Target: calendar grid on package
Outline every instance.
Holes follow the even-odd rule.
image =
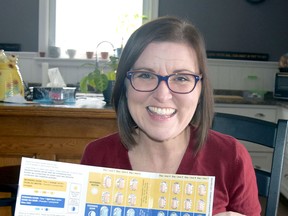
[[[108,216],[193,216],[212,215],[213,198],[215,177],[211,176],[202,176],[169,174],[155,173],[97,167],[81,165],[35,159],[23,158],[22,161],[15,215],[23,216],[28,214],[30,215],[61,216],[63,215]]]

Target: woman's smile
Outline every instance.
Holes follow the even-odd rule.
[[[146,106],[147,111],[152,115],[158,115],[162,116],[171,117],[176,114],[177,110],[172,108],[163,108],[152,106],[148,106],[147,108]]]

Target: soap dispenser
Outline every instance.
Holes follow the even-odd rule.
[[[17,64],[17,56],[13,55],[6,56],[4,50],[0,50],[0,101],[4,101],[5,99],[13,96],[18,95],[24,96],[24,86],[21,74],[19,70],[19,68]]]

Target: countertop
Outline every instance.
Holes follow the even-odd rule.
[[[112,107],[107,105],[101,98],[90,97],[86,98],[82,97],[76,100],[76,103],[68,104],[42,104],[33,102],[21,103],[12,103],[0,102],[0,112],[1,116],[13,115],[14,116],[46,116],[55,117],[59,116],[64,117],[87,118],[115,118],[116,116],[115,112]]]
[[[86,96],[81,95],[80,97],[76,97],[76,103],[70,104],[42,104],[31,102],[23,103],[10,103],[0,102],[0,110],[5,110],[6,115],[19,112],[20,116],[21,110],[26,112],[24,113],[31,113],[31,115],[46,115],[49,111],[50,115],[65,115],[70,116],[70,115],[82,117],[87,116],[87,117],[96,115],[103,116],[107,115],[115,117],[114,114],[115,113],[112,106],[108,105],[103,101],[103,97],[99,96],[95,97],[96,96]],[[215,91],[214,100],[215,104],[230,104],[253,105],[260,105],[277,106],[281,106],[288,109],[288,101],[282,100],[277,100],[272,97],[264,97],[263,99],[255,98],[246,98],[242,96],[241,91],[221,91],[217,90],[219,91]],[[59,113],[65,109],[65,113]],[[94,111],[97,110],[97,112]]]
[[[281,106],[287,108],[288,108],[288,101],[286,100],[281,100],[273,98],[273,96],[272,92],[268,92],[263,95],[264,96],[260,98],[254,97],[247,97],[243,91],[227,90],[215,90],[214,93],[214,101],[217,105],[217,103],[226,104],[232,104],[253,105],[264,105],[277,106]]]

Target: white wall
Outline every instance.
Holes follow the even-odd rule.
[[[214,89],[241,90],[254,90],[273,91],[274,87],[274,79],[275,75],[278,71],[278,62],[271,62],[232,60],[212,59],[208,59],[208,73]],[[16,54],[19,56],[18,64],[24,81],[27,83],[33,82],[34,83],[42,83],[42,69],[41,67],[43,62],[47,62],[49,64],[49,68],[58,67],[66,83],[71,84],[76,84],[85,75],[90,72],[92,68],[82,66],[86,63],[94,64],[96,60],[76,59],[71,60],[69,59],[45,58],[39,58],[37,53],[25,53],[21,52]]]
[[[278,71],[278,62],[272,62],[250,61],[230,60],[208,59],[208,70],[210,79],[214,89],[221,89],[244,90],[255,90],[274,91],[274,79],[275,75]]]

